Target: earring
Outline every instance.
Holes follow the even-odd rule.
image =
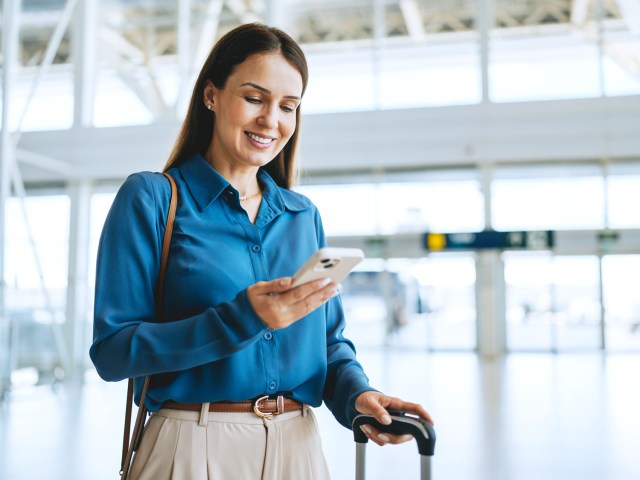
[[[212,109],[212,105],[211,104],[207,104],[207,107],[210,111]]]

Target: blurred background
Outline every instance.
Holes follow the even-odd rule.
[[[321,211],[330,245],[364,248],[368,260],[343,283],[347,330],[375,387],[423,404],[435,416],[438,435],[433,478],[481,480],[640,479],[637,448],[640,443],[640,145],[640,0],[6,0],[2,1],[0,229],[0,480],[117,478],[125,386],[99,380],[89,360],[95,258],[101,227],[118,187],[131,172],[162,169],[186,109],[195,76],[216,39],[242,22],[260,21],[283,28],[302,44],[310,65],[310,83],[302,105],[299,191],[312,198]],[[317,410],[332,474],[338,480],[353,477],[352,437],[322,408]],[[414,445],[382,448],[370,445],[369,478],[416,478],[418,458]]]

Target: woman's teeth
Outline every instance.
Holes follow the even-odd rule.
[[[269,138],[260,137],[254,134],[250,133],[247,132],[247,134],[250,138],[259,143],[264,144],[272,143],[273,139]]]

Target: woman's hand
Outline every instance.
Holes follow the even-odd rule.
[[[399,411],[415,415],[426,420],[433,425],[433,421],[430,415],[421,405],[407,402],[395,397],[390,397],[376,391],[367,391],[358,396],[355,403],[356,410],[362,414],[373,415],[379,423],[386,425],[391,424],[391,418],[387,409]],[[363,425],[360,427],[369,440],[379,445],[404,443],[414,438],[410,435],[397,435],[386,433],[382,433],[370,425]]]
[[[275,329],[285,328],[314,310],[339,293],[339,286],[335,283],[331,283],[329,279],[322,279],[307,283],[291,289],[291,277],[284,277],[268,282],[260,281],[248,287],[248,297],[256,313],[270,329]]]

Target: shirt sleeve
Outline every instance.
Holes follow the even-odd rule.
[[[108,214],[101,236],[97,258],[93,342],[89,354],[99,374],[104,380],[115,381],[130,377],[185,370],[226,357],[257,342],[266,328],[251,306],[246,290],[240,291],[234,300],[213,306],[194,316],[173,322],[156,323],[154,292],[160,265],[161,248],[170,196],[169,182],[160,174],[140,173],[129,177],[120,189]]]
[[[324,387],[323,400],[339,423],[349,429],[358,413],[355,407],[355,401],[360,394],[366,391],[375,390],[369,385],[369,381],[361,365],[356,358],[356,351],[352,342],[342,335],[346,324],[341,301],[339,297],[334,297],[325,304],[327,324],[327,376]],[[324,232],[319,215],[316,211],[316,227],[319,237],[319,246],[326,246]]]

